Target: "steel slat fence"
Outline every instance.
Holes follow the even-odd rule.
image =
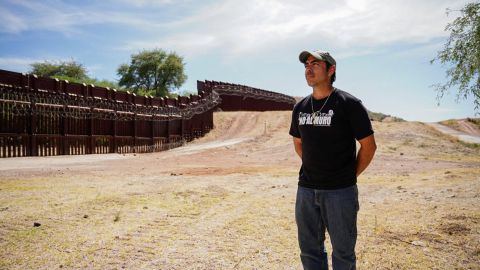
[[[198,95],[182,96],[174,99],[138,96],[131,93],[90,85],[74,83],[3,70],[0,71],[0,157],[72,155],[116,153],[140,153],[161,151],[180,146],[187,142],[204,135],[213,128],[213,111],[218,110],[290,110],[294,103],[293,98],[281,94],[249,87],[211,81],[198,82]]]

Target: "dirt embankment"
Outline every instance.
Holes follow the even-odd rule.
[[[442,121],[438,123],[430,123],[428,124],[443,133],[458,139],[459,140],[466,143],[476,144],[480,145],[480,119],[469,118],[467,119],[455,119]]]
[[[471,135],[480,136],[480,119],[462,119],[457,121],[458,123],[459,130]]]
[[[301,269],[293,214],[298,170],[301,162],[293,150],[289,134],[290,112],[223,112],[214,114],[215,129],[206,136],[182,147],[165,152],[146,154],[53,157],[0,160],[0,269],[227,269]],[[480,149],[459,142],[422,123],[414,122],[375,123],[374,128],[378,146],[377,154],[369,169],[359,178],[360,204],[357,253],[359,269],[478,269],[480,256]],[[34,221],[41,225],[34,228]]]

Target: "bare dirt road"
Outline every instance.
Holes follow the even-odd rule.
[[[0,159],[0,269],[301,269],[296,238],[296,228],[293,214],[299,161],[294,152],[288,132],[290,112],[215,112],[215,129],[205,137],[179,148],[164,152],[148,154],[78,156]],[[379,148],[371,167],[359,178],[360,204],[357,252],[359,269],[479,269],[480,257],[480,148],[460,143],[425,124],[416,122],[388,123],[375,123],[374,127]]]

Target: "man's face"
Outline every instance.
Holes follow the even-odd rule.
[[[308,85],[312,87],[316,86],[316,85],[325,83],[329,84],[330,82],[330,77],[333,73],[329,74],[326,69],[326,63],[317,59],[312,56],[309,56],[306,61],[304,65],[305,65],[305,77]],[[332,68],[330,68],[331,72]]]

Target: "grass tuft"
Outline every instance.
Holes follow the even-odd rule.
[[[115,213],[114,220],[112,221],[116,222],[120,221],[120,211],[118,211]]]

